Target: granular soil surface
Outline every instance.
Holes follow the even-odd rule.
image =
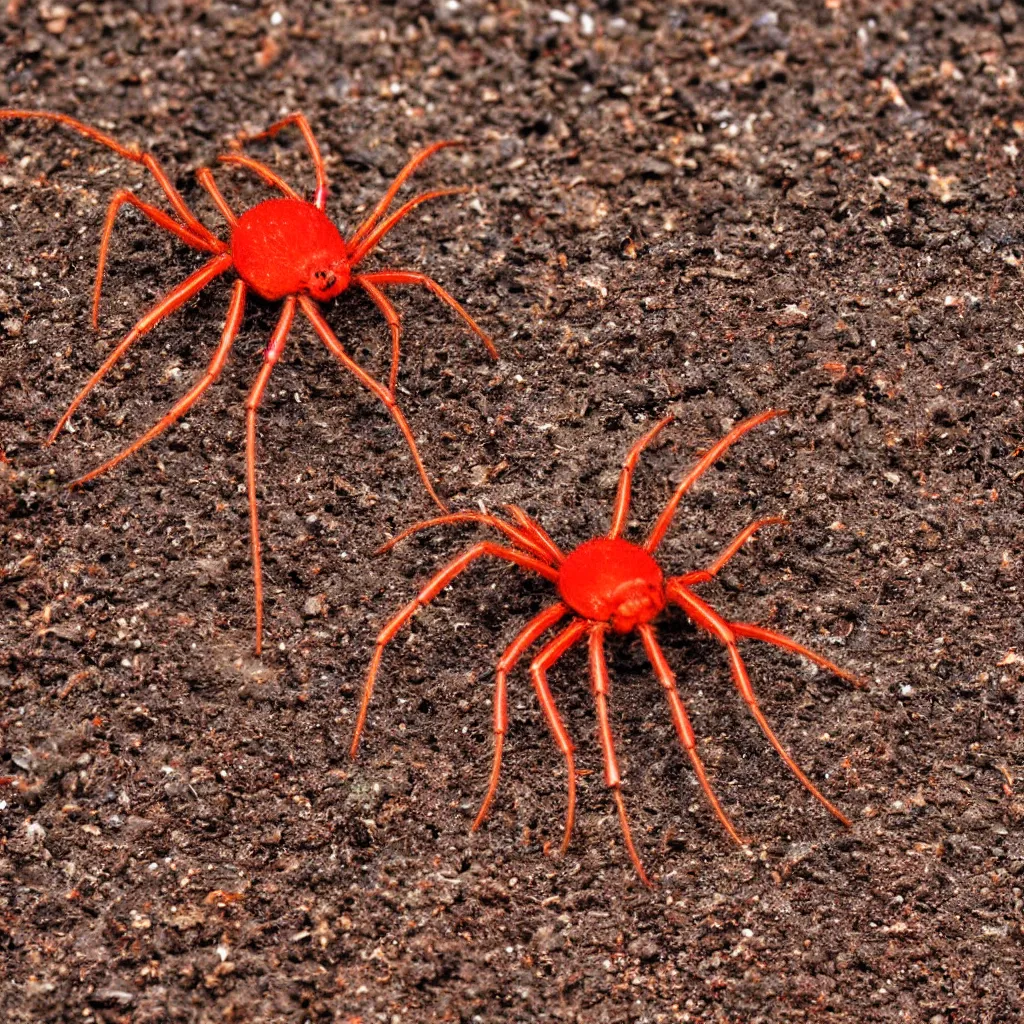
[[[641,460],[628,536],[640,539],[695,456],[741,418],[773,406],[790,413],[747,437],[692,491],[659,555],[673,574],[703,566],[752,518],[784,514],[790,525],[761,532],[703,592],[726,616],[779,628],[869,679],[860,691],[766,645],[743,645],[766,714],[802,766],[853,820],[845,830],[814,801],[770,748],[732,686],[725,651],[676,612],[658,624],[715,787],[751,847],[734,847],[704,801],[636,636],[611,641],[611,713],[631,822],[654,889],[632,872],[603,777],[584,651],[570,652],[550,675],[580,766],[580,814],[569,853],[560,857],[566,774],[522,665],[511,678],[511,724],[498,799],[483,829],[470,832],[490,772],[493,665],[518,629],[551,599],[551,585],[500,563],[477,563],[398,636],[387,652],[359,760],[346,753],[375,634],[439,566],[483,534],[465,526],[427,532],[376,558],[379,544],[432,509],[392,420],[300,323],[261,408],[259,470],[267,593],[267,651],[256,659],[244,475],[244,401],[276,318],[276,304],[253,301],[227,371],[186,420],[109,475],[76,492],[64,486],[139,435],[201,374],[223,325],[230,284],[218,281],[134,348],[51,448],[40,447],[62,410],[133,320],[202,259],[129,209],[117,221],[98,335],[89,326],[90,294],[105,207],[119,187],[162,201],[144,170],[58,127],[5,123],[0,144],[2,481],[0,491],[0,1017],[9,1022],[730,1022],[1010,1022],[1022,1019],[1024,752],[1020,734],[1024,316],[1024,211],[1017,184],[1024,157],[1024,13],[1011,2],[604,3],[354,3],[84,2],[21,4],[0,51],[2,105],[65,111],[153,152],[208,225],[226,228],[193,176],[237,136],[300,109],[325,149],[333,216],[349,233],[417,147],[456,136],[468,146],[436,155],[415,181],[475,188],[417,209],[365,264],[426,270],[464,302],[502,350],[497,364],[447,308],[421,290],[393,289],[405,326],[399,396],[437,486],[458,509],[520,503],[567,549],[607,529],[618,467],[632,442],[669,410],[679,418]],[[347,349],[380,380],[388,374],[388,329],[366,296],[352,291],[325,310]],[[292,132],[251,148],[308,196],[313,177],[302,141]],[[238,210],[269,194],[252,176],[221,166],[217,181]]]

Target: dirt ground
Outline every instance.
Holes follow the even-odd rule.
[[[22,4],[1,48],[0,104],[64,111],[153,151],[211,227],[226,229],[193,177],[239,133],[301,109],[326,152],[333,217],[349,232],[413,150],[441,137],[469,143],[435,157],[416,182],[477,188],[417,210],[366,264],[423,269],[449,288],[496,338],[499,363],[429,294],[394,290],[406,326],[400,397],[437,486],[457,508],[520,502],[567,548],[607,529],[617,467],[631,442],[668,410],[680,418],[640,463],[630,537],[640,537],[693,457],[738,419],[774,405],[791,413],[741,442],[684,503],[661,557],[673,574],[701,566],[751,518],[785,514],[791,525],[760,534],[705,593],[726,616],[772,624],[870,679],[862,692],[761,644],[744,646],[767,715],[802,766],[855,822],[845,831],[800,786],[767,744],[731,685],[725,653],[676,613],[659,624],[714,782],[751,849],[733,847],[703,800],[636,638],[611,643],[612,717],[634,832],[656,887],[645,890],[631,870],[603,778],[583,652],[568,654],[550,678],[579,755],[581,809],[571,850],[559,858],[567,779],[523,667],[511,679],[512,720],[499,796],[483,830],[470,833],[490,768],[493,666],[507,642],[551,598],[551,585],[497,564],[475,566],[389,647],[359,760],[346,754],[375,633],[437,567],[480,535],[471,527],[428,533],[377,559],[374,548],[431,509],[393,422],[301,326],[271,384],[258,427],[269,649],[256,660],[245,496],[243,407],[277,308],[253,301],[228,370],[186,422],[84,491],[65,487],[150,425],[203,370],[223,324],[230,286],[219,281],[137,346],[50,449],[40,443],[118,336],[201,259],[129,210],[117,223],[99,334],[89,328],[90,291],[106,203],[123,186],[159,198],[145,171],[57,127],[4,124],[0,144],[0,442],[9,462],[0,474],[0,1018],[24,1022],[722,1022],[1008,1022],[1022,1020],[1024,751],[1021,739],[1024,209],[1017,182],[1024,159],[1024,10],[998,0],[899,2],[532,3],[82,2]],[[345,294],[326,310],[342,341],[380,379],[387,374],[387,328],[365,295]],[[253,147],[308,195],[313,175],[299,138]],[[243,173],[222,167],[217,180],[239,210],[268,194]]]

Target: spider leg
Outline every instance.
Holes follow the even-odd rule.
[[[75,397],[51,433],[46,443],[51,445],[80,404],[91,391],[137,340],[148,332],[161,320],[179,308],[204,288],[207,284],[232,266],[232,257],[226,252],[213,258],[192,274],[151,308],[121,341]]]
[[[72,486],[81,486],[109,471],[153,440],[190,410],[203,394],[218,378],[226,362],[232,345],[238,333],[243,319],[246,294],[246,285],[239,279],[235,284],[220,342],[202,378],[147,432],[118,454],[76,481]]]
[[[382,290],[360,275],[354,279],[367,293],[376,305],[386,320],[390,329],[392,342],[392,359],[389,377],[389,392],[394,398],[396,390],[400,353],[401,323],[399,314]]]
[[[112,150],[123,158],[147,168],[154,177],[170,203],[189,229],[212,245],[216,245],[219,241],[195,216],[154,157],[134,147],[126,147],[111,137],[67,115],[49,112],[12,109],[0,111],[0,120],[42,120],[60,124]]]
[[[351,373],[376,397],[383,403],[405,438],[420,477],[429,495],[442,512],[448,513],[448,507],[437,494],[428,477],[410,428],[395,400],[387,390],[362,369],[345,351],[313,301],[305,296],[299,296],[299,302],[305,315],[327,347],[343,366]]]
[[[130,205],[139,210],[155,224],[173,234],[189,247],[210,253],[223,253],[228,247],[217,239],[215,245],[179,223],[160,209],[138,199],[135,194],[127,190],[118,190],[108,206],[102,233],[93,295],[92,324],[94,329],[98,328],[99,314],[102,287],[112,234],[118,212],[123,205]]]
[[[576,618],[543,648],[531,664],[530,670],[532,681],[543,711],[557,745],[565,760],[568,777],[568,794],[565,829],[561,850],[563,854],[568,850],[575,821],[576,795],[576,777],[574,761],[574,747],[558,712],[545,673],[574,645],[579,641],[588,629],[588,621]]]
[[[730,624],[720,616],[708,605],[685,588],[670,583],[666,588],[670,598],[699,626],[718,638],[728,650],[731,670],[736,687],[765,736],[785,763],[800,782],[825,808],[845,826],[850,827],[851,822],[839,809],[826,798],[797,764],[776,736],[759,706],[745,665],[736,642],[736,633]]]
[[[349,241],[349,245],[353,247],[358,245],[385,213],[404,183],[423,162],[442,149],[461,144],[454,141],[442,141],[430,145],[413,156],[392,182],[385,194],[369,216],[357,229]]]
[[[675,578],[678,583],[684,586],[690,586],[710,581],[739,551],[744,545],[757,531],[766,526],[787,524],[787,520],[781,517],[768,517],[751,523],[740,532],[726,547],[719,556],[707,569],[695,571]]]
[[[644,647],[659,682],[665,691],[677,736],[690,760],[701,787],[715,814],[731,838],[740,846],[747,845],[736,829],[720,803],[709,782],[698,748],[695,734],[684,704],[678,692],[674,673],[669,666],[651,625],[646,623],[638,626]]]
[[[366,721],[368,709],[385,647],[418,610],[430,602],[473,562],[486,554],[510,562],[552,580],[557,579],[557,572],[549,566],[523,553],[488,542],[480,542],[465,551],[439,570],[413,600],[397,613],[379,633],[364,688],[360,709],[350,750],[350,756],[355,758]]]
[[[279,319],[265,352],[263,364],[252,389],[245,403],[247,439],[246,452],[247,484],[256,609],[256,655],[260,654],[262,649],[263,599],[261,549],[256,484],[256,423],[257,411],[274,367],[281,357],[294,319],[296,299],[293,295],[284,300]]]
[[[542,546],[554,564],[559,565],[565,560],[565,556],[541,525],[518,506],[513,504],[506,504],[506,508],[523,530],[528,532],[538,544]]]
[[[219,211],[230,226],[234,227],[237,223],[237,217],[217,186],[211,170],[203,166],[195,172],[197,179],[202,187],[208,192]]]
[[[419,205],[435,198],[464,193],[470,190],[466,187],[451,187],[431,190],[410,199],[378,225],[371,233],[358,244],[351,242],[347,244],[350,262],[353,267],[357,266],[380,242],[383,238]]]
[[[258,134],[250,136],[241,136],[238,140],[239,145],[245,141],[255,141],[275,136],[282,129],[294,124],[302,135],[310,154],[314,167],[317,185],[313,204],[322,211],[325,206],[328,189],[326,173],[318,143],[306,118],[302,113],[294,113],[273,124]]]
[[[352,279],[361,285],[364,280],[376,285],[419,285],[426,288],[458,314],[483,341],[490,355],[495,359],[499,358],[498,351],[489,337],[455,298],[429,277],[419,272],[404,270],[386,270],[356,276]]]
[[[218,156],[218,161],[225,164],[241,166],[251,170],[267,184],[277,189],[289,198],[303,201],[302,197],[276,173],[264,164],[243,154],[231,153]]]
[[[651,553],[657,548],[670,526],[676,510],[684,495],[703,474],[724,455],[730,446],[751,430],[769,420],[785,414],[785,410],[773,410],[769,409],[736,425],[728,433],[709,449],[684,478],[656,522],[644,546],[645,550]]]
[[[537,544],[528,536],[516,528],[495,516],[486,513],[466,510],[416,523],[402,531],[375,551],[375,555],[383,554],[409,536],[422,530],[439,525],[472,522],[490,526],[498,530],[516,545],[542,561],[551,561],[549,552]]]
[[[492,770],[487,791],[472,828],[473,832],[480,828],[487,816],[497,790],[500,774],[504,741],[508,725],[507,676],[512,671],[522,655],[540,636],[567,614],[567,607],[560,602],[546,609],[531,620],[506,649],[496,668],[493,729],[494,735],[494,752]]]
[[[641,453],[658,435],[666,427],[675,419],[671,413],[656,424],[636,442],[627,455],[622,464],[611,527],[607,536],[610,540],[619,537],[626,524],[631,498],[632,477]]]
[[[645,871],[633,841],[621,789],[622,783],[609,720],[607,700],[611,689],[604,651],[604,643],[608,626],[604,623],[598,623],[589,628],[589,658],[592,688],[597,711],[599,734],[605,770],[605,784],[611,791],[616,804],[625,845],[636,872],[646,886],[651,887],[651,883]]]
[[[731,622],[730,627],[737,636],[762,641],[799,655],[826,670],[849,682],[858,688],[862,688],[867,685],[864,680],[788,637],[752,623]]]

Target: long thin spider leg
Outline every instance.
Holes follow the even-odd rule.
[[[531,517],[519,506],[510,503],[505,506],[522,529],[526,531],[544,548],[555,565],[559,565],[565,560],[565,556],[558,546],[539,523]]]
[[[494,741],[494,751],[492,769],[487,792],[472,827],[473,831],[478,830],[486,818],[497,790],[500,774],[504,741],[508,726],[507,678],[523,654],[540,636],[564,617],[568,609],[564,604],[558,603],[549,607],[533,618],[506,649],[496,668],[493,723]]]
[[[211,170],[203,166],[195,172],[197,179],[203,188],[208,192],[219,211],[231,227],[237,224],[237,217],[217,186]]]
[[[675,675],[671,669],[657,641],[653,627],[648,623],[638,625],[644,647],[659,682],[665,691],[677,737],[689,758],[700,785],[715,814],[731,838],[739,845],[743,846],[747,843],[738,832],[719,801],[707,777],[704,766],[699,754],[696,737],[686,709],[677,689]]]
[[[547,680],[547,672],[587,631],[589,623],[582,619],[574,619],[569,625],[552,639],[540,652],[531,664],[530,671],[532,681],[544,714],[557,745],[565,760],[568,777],[568,792],[565,831],[561,850],[563,854],[568,850],[574,825],[576,804],[576,776],[574,760],[574,747],[558,711]]]
[[[246,285],[239,279],[235,284],[220,342],[202,378],[148,431],[118,454],[76,481],[73,486],[81,486],[109,471],[153,440],[190,410],[202,395],[218,378],[227,360],[230,350],[242,323],[246,294]]]
[[[420,477],[430,497],[444,513],[448,513],[448,507],[437,494],[427,474],[410,427],[395,400],[386,389],[362,369],[345,351],[313,301],[305,296],[299,296],[299,302],[303,311],[324,343],[336,358],[376,397],[383,403],[405,438]]]
[[[610,683],[604,651],[604,642],[608,627],[606,623],[598,623],[589,628],[589,662],[593,694],[597,711],[599,738],[602,751],[605,773],[605,784],[611,791],[616,804],[625,845],[636,872],[646,886],[651,887],[651,883],[645,871],[632,837],[621,788],[622,782],[609,720],[608,707],[608,698],[610,691]]]
[[[632,478],[641,453],[675,418],[670,414],[657,423],[636,442],[627,455],[622,464],[611,527],[607,536],[610,540],[619,537],[625,527],[630,506]]]
[[[690,586],[710,581],[740,550],[755,533],[764,527],[770,525],[782,525],[788,523],[784,517],[768,517],[751,523],[740,532],[725,548],[714,562],[706,569],[694,571],[675,578],[678,583],[685,586]]]
[[[791,771],[806,789],[834,816],[848,828],[851,824],[848,818],[826,798],[797,764],[776,736],[760,708],[736,641],[736,634],[730,625],[709,606],[685,588],[669,583],[666,588],[670,599],[676,602],[696,624],[718,638],[727,647],[733,677],[736,687],[765,736]]]
[[[413,156],[399,173],[373,211],[357,229],[349,241],[351,247],[356,247],[372,229],[380,218],[384,215],[404,183],[420,165],[440,150],[462,144],[456,141],[442,141],[430,145]]]
[[[40,111],[9,109],[0,111],[0,120],[42,120],[61,124],[86,137],[112,150],[123,158],[147,168],[154,177],[174,209],[185,223],[187,227],[212,245],[219,241],[198,219],[191,211],[178,191],[153,156],[134,147],[124,146],[111,137],[67,115]]]
[[[644,546],[649,553],[657,548],[670,526],[676,510],[684,495],[705,472],[724,455],[728,448],[748,432],[767,421],[785,414],[785,410],[773,410],[769,409],[736,425],[703,456],[683,479],[655,524]]]
[[[385,647],[420,608],[429,603],[463,571],[476,560],[487,555],[511,562],[549,579],[557,578],[557,572],[547,565],[520,552],[489,542],[481,542],[468,549],[439,570],[413,600],[397,613],[383,628],[378,635],[374,652],[364,687],[360,709],[350,750],[350,756],[355,758],[365,725],[369,706]]]
[[[261,162],[245,155],[236,153],[222,154],[217,158],[219,163],[240,166],[252,171],[267,184],[280,191],[289,198],[303,201],[302,196],[271,169]]]
[[[263,601],[261,543],[259,525],[256,480],[256,431],[257,411],[275,365],[281,357],[294,319],[297,298],[290,296],[284,300],[278,322],[265,351],[263,364],[245,403],[246,415],[246,454],[247,482],[256,612],[256,634],[255,651],[258,656],[262,651]]]
[[[389,392],[394,398],[396,389],[400,355],[401,321],[398,313],[383,291],[362,276],[358,276],[354,279],[367,293],[383,315],[388,324],[391,333],[392,345],[392,358],[389,379]]]
[[[537,544],[528,536],[516,528],[495,516],[486,513],[467,510],[433,518],[416,523],[402,531],[375,551],[376,555],[383,554],[411,535],[425,529],[440,525],[472,522],[490,526],[498,530],[516,545],[522,548],[542,561],[551,561],[548,552]]]
[[[861,678],[786,636],[752,623],[730,622],[730,627],[737,636],[761,641],[778,647],[801,656],[822,668],[849,682],[858,688],[863,688],[868,684]]]
[[[84,399],[136,341],[150,330],[161,320],[179,308],[200,291],[211,281],[231,267],[233,258],[226,253],[215,257],[192,274],[151,308],[122,340],[74,398],[48,438],[46,444],[53,442]]]
[[[293,124],[297,126],[307,146],[314,166],[317,184],[314,200],[314,205],[322,211],[325,206],[328,189],[325,167],[317,141],[307,120],[302,113],[294,113],[286,117],[259,133],[248,137],[243,136],[238,139],[239,144],[246,141],[255,141],[275,136],[282,129]]]
[[[219,240],[214,244],[180,224],[160,209],[138,199],[135,194],[127,190],[118,190],[108,206],[101,238],[93,295],[92,325],[95,330],[98,326],[101,295],[109,247],[118,212],[123,205],[132,205],[158,226],[172,233],[188,246],[209,253],[221,253],[227,250],[227,245]]]
[[[387,270],[356,276],[353,280],[360,284],[364,279],[375,285],[418,285],[426,288],[458,314],[483,341],[490,355],[495,359],[499,358],[498,351],[489,337],[455,298],[438,284],[426,275],[418,272],[403,270]]]
[[[414,197],[402,205],[398,210],[383,221],[363,240],[358,244],[348,243],[349,261],[353,267],[357,266],[381,241],[402,220],[421,204],[433,199],[467,192],[469,189],[465,187],[452,187],[432,190]]]

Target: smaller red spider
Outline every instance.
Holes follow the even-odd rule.
[[[680,607],[695,625],[716,637],[727,648],[734,684],[769,742],[805,788],[846,827],[851,822],[819,791],[782,745],[760,710],[737,640],[756,639],[795,653],[861,687],[860,679],[788,637],[751,623],[727,621],[692,591],[693,586],[710,581],[761,527],[786,522],[777,516],[756,520],[739,533],[708,568],[667,579],[653,555],[669,528],[680,501],[698,479],[745,433],[784,412],[770,409],[739,423],[703,456],[681,482],[642,547],[621,538],[629,510],[632,476],[641,453],[674,418],[667,415],[635,444],[623,463],[610,531],[606,537],[587,540],[566,556],[539,524],[516,505],[507,506],[514,524],[486,512],[462,511],[413,524],[379,550],[386,551],[411,534],[434,525],[473,522],[493,527],[512,543],[509,548],[487,541],[474,545],[447,564],[379,633],[365,685],[350,754],[355,758],[385,647],[420,608],[434,599],[475,560],[486,555],[509,561],[555,583],[561,599],[533,618],[507,648],[497,665],[494,706],[495,749],[489,787],[472,829],[478,829],[487,816],[498,786],[504,739],[508,726],[507,677],[525,651],[549,629],[569,614],[573,618],[539,653],[529,669],[539,701],[568,769],[568,804],[562,852],[568,848],[575,818],[576,788],[574,747],[559,714],[547,681],[547,671],[574,645],[587,636],[592,692],[596,706],[606,786],[612,791],[628,853],[642,882],[651,885],[631,837],[608,714],[609,680],[603,647],[609,631],[625,634],[636,630],[668,701],[674,727],[712,809],[732,839],[746,845],[712,790],[698,751],[696,738],[672,672],[658,643],[652,623],[671,602]]]

